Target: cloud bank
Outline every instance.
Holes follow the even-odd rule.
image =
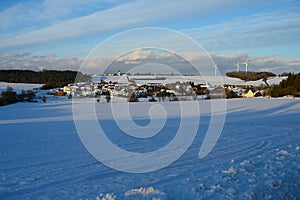
[[[172,53],[168,52],[163,52],[137,49],[137,50],[124,55],[111,64],[110,62],[112,55],[96,56],[90,57],[85,61],[85,65],[80,70],[86,73],[98,73],[105,68],[107,72],[115,73],[118,69],[124,72],[128,71],[134,67],[147,64],[148,70],[151,71],[151,64],[159,64],[171,67],[186,74],[191,74],[195,73],[192,68],[185,63],[185,61]],[[248,59],[249,61],[249,71],[270,71],[275,73],[288,72],[295,72],[300,71],[300,59],[286,60],[281,58],[280,55],[258,56],[250,56],[246,53],[239,53],[228,55],[222,55],[215,53],[209,53],[209,55],[218,66],[219,70],[223,75],[227,72],[232,71],[236,71],[236,66],[237,62],[240,62],[240,70],[245,70],[245,65],[241,64]],[[35,56],[25,52],[24,53],[12,54],[14,53],[0,55],[0,69],[18,69],[41,70],[45,69],[66,70],[79,70],[80,67],[84,60],[76,58],[59,58],[55,55]],[[208,55],[196,54],[192,52],[186,52],[184,56],[203,67],[200,68],[202,75],[214,75],[214,68],[211,64],[203,63],[203,57]]]

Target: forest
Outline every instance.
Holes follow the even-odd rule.
[[[238,78],[245,81],[256,81],[262,79],[267,79],[269,77],[274,77],[277,75],[271,72],[249,72],[241,71],[239,72],[230,72],[226,73],[227,76],[235,78]]]
[[[292,95],[295,97],[300,97],[300,73],[296,74],[289,73],[288,78],[280,82],[280,84],[272,86],[269,92],[269,95],[273,97],[280,97],[288,95]]]
[[[77,75],[77,80],[82,81],[86,81],[90,80],[90,77],[81,73],[82,72],[73,71],[65,70],[67,71],[49,70],[38,71],[26,70],[0,70],[0,82],[22,83],[28,83],[43,84],[45,85],[41,88],[44,89],[49,89],[53,88],[62,87],[70,83],[74,83],[76,77]]]

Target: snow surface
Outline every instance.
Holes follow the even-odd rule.
[[[6,90],[8,86],[13,88],[17,93],[19,93],[23,90],[32,90],[34,88],[39,88],[44,84],[36,84],[20,83],[14,83],[0,82],[0,94],[1,92]]]
[[[141,174],[135,174],[120,172],[105,166],[90,155],[81,142],[75,128],[72,113],[72,104],[70,100],[57,98],[45,103],[21,103],[0,107],[0,199],[133,199],[300,199],[300,103],[299,99],[289,99],[285,98],[277,99],[268,98],[238,99],[227,100],[227,113],[226,122],[221,137],[212,151],[203,160],[198,157],[199,149],[210,120],[210,101],[198,101],[202,116],[190,115],[192,125],[194,118],[200,118],[200,124],[197,135],[193,143],[183,156],[166,168],[153,172]],[[149,141],[130,138],[120,134],[110,112],[110,104],[101,103],[94,106],[102,126],[107,129],[107,134],[112,141],[127,150],[145,152],[152,151],[167,144],[180,121],[180,117],[175,111],[179,105],[175,102],[159,103],[170,111],[168,120],[172,123],[166,123],[166,128],[171,134],[160,134]],[[149,102],[131,103],[130,113],[138,124],[149,124],[148,114]],[[82,104],[86,103],[86,99],[75,99],[76,103]],[[189,126],[185,130],[189,134]]]

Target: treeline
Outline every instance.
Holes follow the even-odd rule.
[[[249,72],[241,71],[239,72],[230,72],[226,73],[227,76],[235,78],[238,78],[245,81],[256,81],[262,79],[267,79],[269,77],[273,77],[277,75],[271,72]]]
[[[33,98],[35,98],[35,93],[31,90],[26,90],[28,91],[22,90],[20,94],[18,94],[14,91],[12,87],[7,87],[6,91],[3,91],[0,96],[0,106],[2,106],[11,104],[19,102],[34,102],[37,101]]]
[[[0,70],[0,82],[22,83],[28,83],[43,84],[45,85],[41,88],[44,89],[49,89],[58,87],[62,87],[70,83],[74,83],[76,76],[79,81],[86,81],[90,80],[90,77],[81,73],[81,72],[66,70],[68,71],[48,70],[38,71],[38,72],[30,70]]]
[[[296,74],[291,74],[291,72],[288,76],[288,78],[282,81],[281,81],[279,85],[275,85],[270,89],[269,94],[270,96],[275,97],[280,97],[288,95],[292,95],[298,97],[300,97],[300,73]]]

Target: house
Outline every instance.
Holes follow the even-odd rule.
[[[117,76],[121,76],[121,74],[120,69],[117,73]]]
[[[245,98],[253,98],[254,97],[254,93],[250,88],[247,93],[242,96]]]
[[[259,97],[263,96],[263,93],[260,91],[258,91],[254,93],[254,97]]]
[[[56,96],[61,96],[65,95],[65,92],[62,90],[58,90],[53,94]]]

